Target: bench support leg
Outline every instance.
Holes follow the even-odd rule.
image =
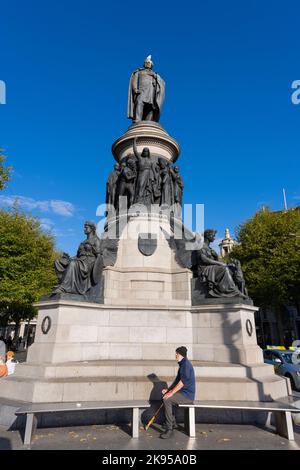
[[[195,426],[195,407],[185,408],[185,428],[190,438],[194,438],[196,437]]]
[[[289,440],[294,440],[293,424],[292,419],[291,412],[277,412],[275,413],[276,425],[276,429],[277,433],[283,437],[287,438]]]
[[[132,413],[132,438],[138,438],[139,434],[139,408],[133,408]]]
[[[31,443],[31,439],[33,426],[35,423],[36,419],[33,413],[30,413],[26,415],[26,422],[24,440],[24,445],[30,445]]]

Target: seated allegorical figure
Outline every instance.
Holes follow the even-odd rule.
[[[87,239],[82,242],[79,246],[76,257],[71,257],[65,253],[55,261],[55,267],[59,282],[53,291],[53,294],[63,293],[74,294],[86,294],[92,286],[98,282],[96,270],[101,271],[102,264],[101,243],[96,233],[96,225],[92,222],[86,222],[84,225],[84,232],[87,236]]]
[[[248,298],[248,296],[240,263],[238,260],[234,260],[231,264],[227,264],[219,260],[218,254],[209,246],[215,239],[216,230],[209,229],[204,231],[204,242],[202,248],[196,251],[196,259],[197,273],[200,281],[206,283],[207,293],[209,297],[238,297]]]

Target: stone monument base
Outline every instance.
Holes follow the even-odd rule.
[[[35,341],[28,351],[27,363],[39,366],[44,363],[63,363],[85,361],[120,360],[150,360],[154,361],[175,360],[175,348],[184,343],[188,349],[188,357],[192,360],[248,365],[263,364],[262,350],[257,346],[254,318],[255,307],[243,304],[205,305],[190,307],[186,305],[187,301],[175,300],[172,306],[164,305],[164,298],[160,299],[157,306],[145,306],[145,299],[135,299],[134,306],[129,295],[126,300],[123,296],[124,305],[104,305],[64,300],[40,302]],[[147,291],[148,284],[152,286],[152,277],[143,281],[143,289]],[[168,298],[165,303],[170,304]]]
[[[98,304],[60,300],[40,302],[35,343],[29,349],[27,362],[16,366],[15,374],[1,380],[1,399],[30,402],[50,402],[91,401],[107,399],[114,400],[148,400],[155,401],[161,399],[161,390],[171,383],[176,375],[178,367],[175,361],[175,348],[183,344],[188,347],[188,354],[194,365],[197,383],[197,400],[255,400],[267,401],[288,395],[286,380],[274,374],[273,366],[263,364],[262,352],[256,343],[253,314],[256,308],[249,305],[204,305],[190,308],[184,305],[169,307],[163,305],[159,307],[96,305]]]
[[[178,367],[174,361],[149,361],[145,360],[135,361],[90,361],[67,363],[48,364],[44,363],[39,365],[26,363],[17,365],[15,374],[5,379],[1,385],[1,398],[24,401],[33,403],[50,402],[82,402],[108,399],[112,401],[125,400],[161,400],[161,390],[171,383],[176,375]],[[197,383],[196,392],[196,400],[238,400],[269,401],[287,395],[286,381],[280,377],[274,374],[272,366],[264,364],[246,366],[235,364],[193,361]]]

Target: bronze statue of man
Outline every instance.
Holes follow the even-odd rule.
[[[170,168],[170,170],[172,181],[172,206],[174,207],[174,211],[175,215],[179,218],[181,217],[182,207],[182,202],[183,192],[184,186],[182,177],[179,174],[179,166],[175,166]]]
[[[143,67],[137,69],[132,73],[129,84],[128,101],[128,118],[132,119],[134,123],[145,120],[146,121],[151,121],[158,122],[160,117],[162,105],[163,105],[165,93],[165,82],[159,75],[152,70],[153,66],[151,55],[145,59]]]
[[[182,208],[182,202],[183,192],[184,186],[182,177],[179,174],[179,168],[178,166],[174,166],[174,167],[170,169],[171,174],[173,183],[173,189],[174,187],[173,194],[173,204],[179,204]]]
[[[121,169],[119,189],[118,196],[127,196],[128,206],[129,208],[133,204],[134,200],[135,190],[135,182],[137,174],[135,162],[132,158],[128,158],[125,166]]]
[[[161,157],[157,159],[159,164],[160,169],[161,185],[161,205],[166,205],[170,206],[171,204],[171,197],[172,199],[171,192],[171,181],[170,168],[167,161],[163,158]]]

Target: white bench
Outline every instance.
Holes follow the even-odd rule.
[[[85,402],[75,403],[77,402],[55,403],[38,403],[25,405],[19,408],[15,413],[17,415],[26,415],[26,421],[24,441],[24,445],[30,445],[33,427],[34,423],[36,426],[36,415],[46,413],[55,413],[83,411],[87,411],[115,409],[132,409],[132,438],[138,438],[139,430],[139,410],[150,407],[149,402],[145,401],[113,401]]]
[[[192,438],[196,438],[195,421],[195,408],[209,409],[246,410],[261,412],[271,412],[275,414],[276,431],[278,434],[290,440],[294,440],[293,426],[291,413],[299,413],[300,409],[293,406],[295,401],[290,397],[285,397],[272,402],[238,401],[196,401],[192,404],[183,404],[177,405],[181,408],[185,408],[187,412],[186,421],[187,421],[186,426],[188,435]]]

